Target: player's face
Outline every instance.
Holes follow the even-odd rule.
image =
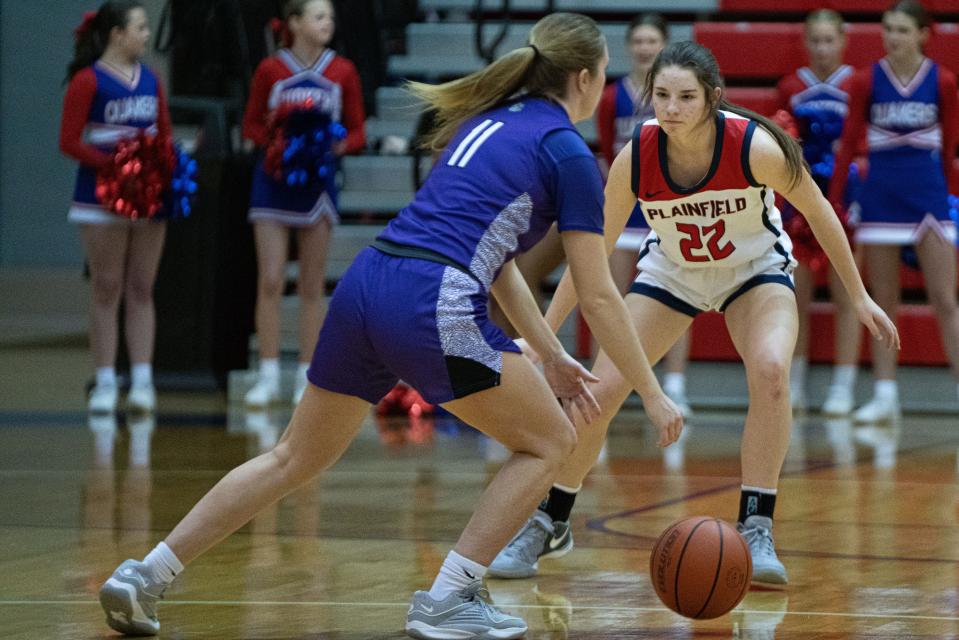
[[[692,70],[674,66],[668,66],[661,69],[654,78],[652,96],[652,105],[660,125],[668,134],[686,133],[703,122],[710,110],[710,106],[707,102],[705,90]]]
[[[915,55],[921,52],[921,48],[928,36],[928,29],[920,29],[913,17],[901,12],[888,12],[883,15],[883,42],[886,53],[892,57],[907,57]]]
[[[304,7],[302,15],[291,19],[290,26],[295,38],[302,38],[310,45],[318,47],[325,47],[330,41],[333,35],[335,24],[335,17],[332,5],[328,0],[313,0]]]
[[[129,57],[134,58],[142,56],[146,49],[150,36],[150,32],[147,14],[143,8],[135,8],[129,11],[126,27],[115,29],[113,33],[116,34],[115,43],[119,50]]]
[[[645,74],[651,67],[656,56],[665,46],[665,40],[661,32],[653,26],[647,25],[642,25],[633,29],[626,44],[634,69]]]
[[[812,66],[817,68],[830,69],[837,67],[841,64],[842,57],[845,46],[845,37],[834,23],[826,21],[817,21],[807,27],[805,43]]]

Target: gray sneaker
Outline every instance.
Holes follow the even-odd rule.
[[[745,522],[736,527],[745,540],[750,550],[753,566],[752,583],[780,588],[788,583],[785,567],[778,559],[771,534],[772,520],[767,517],[755,515],[746,518]]]
[[[535,575],[538,568],[538,559],[560,557],[572,550],[574,545],[570,526],[568,522],[557,521],[552,522],[546,513],[537,509],[519,532],[497,556],[489,567],[488,576],[500,578],[526,578]]]
[[[450,639],[503,640],[521,638],[527,631],[527,624],[520,618],[504,614],[489,603],[489,594],[481,580],[476,580],[460,591],[451,594],[442,601],[435,600],[425,591],[415,592],[409,609],[405,628],[407,635],[420,640],[446,640]]]
[[[156,615],[156,607],[167,586],[156,581],[151,572],[142,562],[126,559],[100,589],[99,599],[106,616],[106,622],[113,629],[126,635],[139,636],[151,636],[159,633],[160,625]]]

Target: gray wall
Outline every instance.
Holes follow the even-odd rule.
[[[76,169],[75,164],[57,151],[65,69],[72,55],[73,29],[80,21],[84,11],[96,9],[100,2],[85,0],[0,0],[0,266],[61,266],[82,264],[82,253],[76,227],[66,222]],[[155,31],[162,0],[145,1]]]

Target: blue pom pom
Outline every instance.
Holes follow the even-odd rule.
[[[193,198],[199,189],[196,180],[198,169],[197,162],[184,151],[178,142],[174,147],[175,164],[166,203],[167,216],[172,219],[187,218],[192,211]]]
[[[291,188],[303,188],[324,185],[329,188],[330,178],[334,173],[336,159],[333,150],[333,142],[346,136],[346,129],[340,124],[332,121],[328,115],[312,109],[304,109],[293,112],[286,122],[284,132],[287,142],[282,154],[281,171],[284,183]]]

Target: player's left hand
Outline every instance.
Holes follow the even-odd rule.
[[[543,362],[543,373],[552,391],[560,400],[564,410],[571,422],[575,422],[575,410],[578,410],[587,424],[600,415],[600,407],[586,383],[600,381],[576,360],[564,352],[561,356],[552,360]]]
[[[894,349],[898,351],[901,347],[897,328],[884,311],[873,301],[871,297],[867,296],[864,301],[856,306],[857,313],[860,321],[865,325],[873,337],[888,349]]]

